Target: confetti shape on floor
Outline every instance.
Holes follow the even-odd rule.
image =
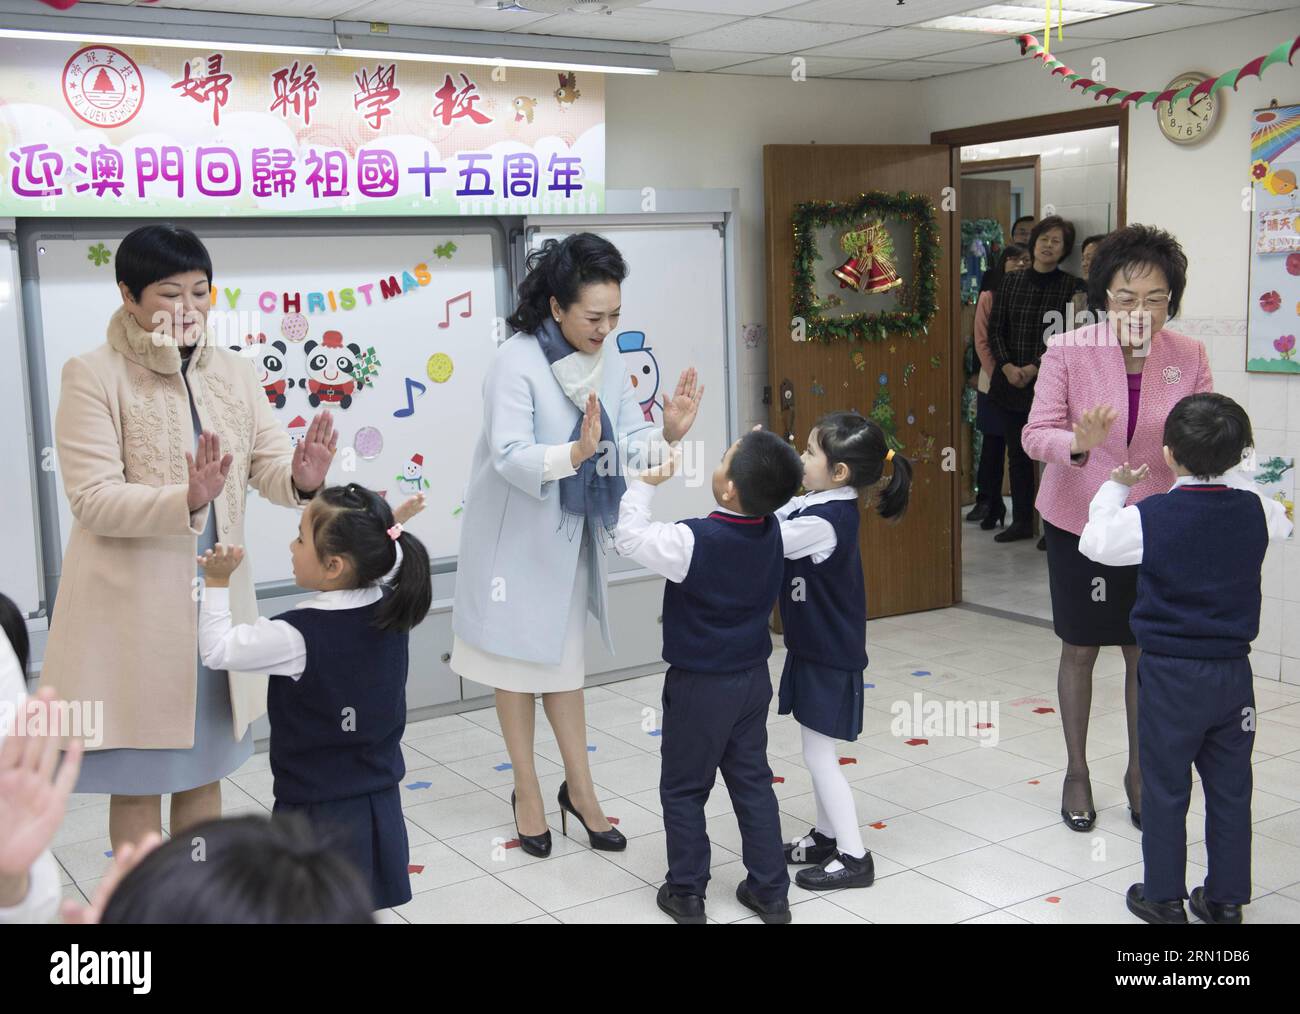
[[[904,741],[905,745],[913,746],[928,745],[929,740],[925,738],[912,738]]]
[[[493,770],[500,772],[512,769],[512,764],[508,762],[504,762],[493,767]]]
[[[422,874],[425,868],[424,865],[416,865],[408,864],[408,874]]]
[[[1055,713],[1055,709],[1051,707],[1038,707],[1033,709],[1033,712],[1037,714],[1042,714]]]
[[[930,671],[922,670],[912,671],[911,675],[915,677],[923,677],[932,675]]]
[[[1058,896],[1050,896],[1044,899],[1045,902],[1053,904],[1059,904],[1062,899]]]
[[[784,784],[786,779],[782,776],[778,776],[774,775],[772,778],[772,784]]]
[[[868,825],[874,829],[881,830],[885,829],[888,825],[882,821],[878,821],[872,823]]]
[[[847,757],[841,756],[837,759],[841,766],[845,765],[854,764],[858,762],[856,757]]]
[[[428,781],[415,781],[417,782],[408,783],[405,787],[411,790],[426,789],[431,787],[432,782]]]

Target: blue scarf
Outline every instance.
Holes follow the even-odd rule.
[[[616,433],[602,403],[600,407],[601,446],[597,453],[580,464],[576,474],[559,480],[562,523],[571,541],[584,519],[602,550],[612,544],[618,517],[619,503],[626,490],[626,483],[621,473]],[[603,351],[595,357],[578,352],[564,337],[556,321],[547,316],[534,333],[557,381],[570,401],[584,414],[589,392],[594,387],[598,393]],[[581,437],[582,419],[580,415],[569,440],[576,441]]]

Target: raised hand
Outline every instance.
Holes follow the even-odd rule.
[[[76,782],[80,768],[83,744],[78,738],[69,743],[62,766],[55,772],[60,744],[55,691],[46,686],[24,702],[13,717],[21,726],[23,734],[17,734],[17,727],[6,735],[0,748],[0,881],[24,878],[38,857],[51,843],[64,817],[67,801]],[[34,728],[46,729],[51,734],[31,735]]]
[[[331,413],[323,408],[313,419],[303,439],[295,448],[292,466],[292,476],[295,487],[302,493],[313,493],[323,485],[336,450],[338,437],[333,425]]]
[[[1086,453],[1103,443],[1107,436],[1111,427],[1118,417],[1118,412],[1110,406],[1103,405],[1085,411],[1079,420],[1073,426],[1074,438],[1071,448],[1071,453]]]
[[[100,881],[93,898],[87,906],[68,899],[62,903],[61,914],[63,923],[86,925],[99,923],[110,897],[125,876],[138,865],[144,858],[164,841],[158,832],[148,832],[139,844],[126,843],[115,850],[112,866]]]
[[[668,456],[659,464],[637,474],[639,479],[653,486],[657,486],[675,474],[680,466],[682,459],[682,452],[680,447],[674,447]]]
[[[426,495],[421,492],[413,495],[404,500],[393,512],[396,523],[404,525],[426,507]]]
[[[199,510],[218,496],[224,487],[233,459],[232,454],[221,455],[219,435],[203,430],[199,437],[198,445],[194,453],[186,452],[189,487],[187,502],[190,512]]]
[[[1129,463],[1125,462],[1124,464],[1114,469],[1111,474],[1111,479],[1124,485],[1131,487],[1146,478],[1149,471],[1148,467],[1145,463],[1135,470],[1130,467]]]
[[[599,401],[594,391],[589,393],[585,412],[583,417],[579,440],[575,442],[571,451],[571,463],[575,469],[584,461],[593,456],[597,452],[602,429],[601,425]]]
[[[238,568],[244,557],[244,550],[242,546],[229,546],[218,542],[213,548],[209,549],[202,555],[197,557],[198,565],[203,568],[207,585],[216,588],[228,587],[229,577]]]
[[[697,385],[697,371],[693,367],[683,371],[679,378],[674,395],[671,399],[665,394],[663,400],[664,438],[670,442],[677,442],[689,431],[696,418],[704,389],[704,384]]]

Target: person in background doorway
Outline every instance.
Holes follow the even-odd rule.
[[[1030,238],[1036,223],[1035,215],[1026,215],[1016,219],[1012,227],[1011,236],[1011,242],[1017,245],[1029,247]]]

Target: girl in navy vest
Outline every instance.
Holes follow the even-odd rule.
[[[399,746],[405,728],[409,630],[425,618],[432,598],[428,555],[422,543],[407,531],[381,496],[357,484],[321,490],[302,514],[297,535],[290,545],[296,584],[321,594],[272,619],[260,618],[253,624],[232,626],[226,587],[243,554],[242,547],[217,546],[198,559],[205,571],[206,585],[200,616],[200,651],[206,663],[220,660],[222,668],[281,675],[269,683],[267,703],[271,728],[270,763],[274,779],[275,813],[299,812],[358,868],[370,886],[376,910],[409,902],[408,843],[397,786],[406,771]],[[399,508],[399,516],[408,517],[423,504],[416,497]]]
[[[885,519],[900,519],[908,503],[912,472],[911,463],[888,447],[882,427],[855,412],[836,412],[823,417],[810,432],[803,456],[806,495],[795,498],[777,511],[786,561],[780,607],[787,654],[779,690],[779,714],[793,714],[801,728],[804,760],[813,780],[818,822],[807,835],[785,846],[786,858],[790,865],[813,864],[796,875],[796,884],[810,891],[872,885],[875,866],[861,839],[852,791],[838,764],[836,740],[855,741],[863,727],[863,672],[867,666],[865,585],[859,549],[859,493],[878,489],[887,463],[893,469],[875,505]]]

